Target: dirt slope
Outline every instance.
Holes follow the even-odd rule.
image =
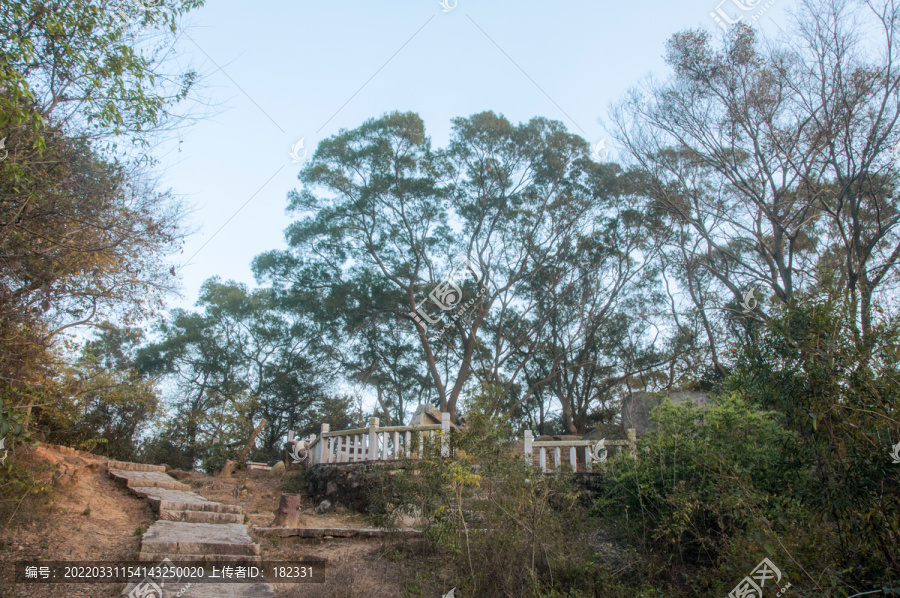
[[[20,446],[15,458],[28,467],[38,487],[44,486],[45,500],[30,499],[12,507],[12,514],[0,520],[0,598],[107,598],[118,596],[124,584],[13,584],[12,563],[19,560],[134,560],[139,550],[140,536],[155,518],[145,501],[133,496],[106,475],[105,459],[92,459],[85,453],[73,454],[71,449],[42,445],[36,448]],[[325,584],[276,585],[277,594],[286,598],[343,598],[348,597],[389,598],[405,596],[397,565],[380,556],[383,542],[377,539],[331,539],[325,540],[292,539],[260,539],[263,560],[288,560],[306,558],[328,558],[328,570]],[[283,478],[264,471],[239,471],[229,479],[220,479],[196,472],[171,472],[207,499],[243,506],[248,525],[267,526],[271,521],[281,493]],[[315,515],[311,502],[306,501],[301,524],[311,527],[369,527],[359,515]]]

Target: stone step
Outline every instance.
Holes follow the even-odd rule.
[[[242,508],[238,505],[228,505],[208,500],[198,494],[191,492],[148,487],[142,488],[128,488],[131,493],[147,500],[153,509],[158,513],[163,510],[174,511],[196,511],[222,513],[243,514]]]
[[[155,588],[144,594],[138,592],[137,596],[145,595],[154,598],[275,598],[274,588],[269,584],[259,583],[196,583],[186,588],[187,584],[169,582],[158,590],[162,592],[161,596]],[[122,595],[127,597],[139,583],[128,583]]]
[[[250,563],[257,563],[261,561],[260,555],[239,555],[217,554],[173,554],[165,556],[169,561],[182,562],[189,562],[193,561],[211,563],[227,563],[231,564]],[[138,560],[142,562],[158,562],[162,559],[161,555],[152,553],[139,553]]]
[[[150,487],[186,491],[191,491],[191,486],[178,481],[164,473],[154,471],[150,472],[121,470],[109,469],[109,476],[115,480],[126,484],[128,488],[146,487]]]
[[[162,465],[154,465],[124,462],[110,460],[107,463],[108,468],[127,471],[135,471],[150,472],[152,471],[166,473],[166,467]]]
[[[376,528],[300,528],[278,527],[253,527],[251,532],[254,536],[287,538],[292,537],[310,538],[339,537],[343,538],[358,537],[367,537],[371,538],[384,537],[417,537],[423,534],[422,530],[410,529],[396,529],[392,530]]]
[[[190,523],[174,521],[157,520],[143,535],[140,548],[142,553],[162,555],[187,554],[259,555],[260,547],[251,539],[243,525],[235,524]]]
[[[192,523],[210,523],[219,524],[230,523],[243,524],[244,520],[243,514],[208,511],[158,509],[158,515],[160,520],[175,521],[180,521]]]

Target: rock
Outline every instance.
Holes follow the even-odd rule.
[[[270,471],[273,476],[280,476],[284,474],[286,470],[285,463],[282,461],[277,461]]]
[[[177,469],[172,469],[174,470],[168,471],[168,475],[169,475],[180,481],[183,480],[188,479],[192,477],[190,472],[185,471]]]
[[[427,425],[442,424],[442,417],[441,412],[438,408],[431,405],[419,404],[412,417],[409,425]],[[451,422],[451,430],[460,431],[459,427]]]
[[[316,508],[315,511],[318,514],[323,514],[327,512],[332,507],[332,503],[328,500],[322,500]]]
[[[674,404],[678,404],[690,401],[702,409],[712,402],[706,393],[693,391],[675,391],[668,393],[649,393],[642,391],[635,391],[625,396],[622,403],[621,410],[622,427],[626,429],[631,428],[635,429],[638,437],[643,436],[656,427],[650,419],[650,413],[653,408],[662,402],[663,397],[667,396]]]
[[[75,465],[62,462],[58,464],[58,470],[52,475],[52,482],[57,485],[72,487],[77,486],[80,478],[80,468]]]
[[[328,481],[326,485],[326,494],[331,495],[336,494],[338,490],[338,486],[337,485],[334,481]]]

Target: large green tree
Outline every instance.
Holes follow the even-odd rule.
[[[546,335],[546,323],[556,308],[533,283],[543,274],[550,285],[577,275],[574,257],[582,250],[581,241],[601,232],[616,216],[617,207],[602,204],[616,173],[590,160],[586,141],[567,132],[560,123],[540,118],[516,126],[492,111],[453,120],[453,135],[448,148],[433,151],[420,118],[413,113],[391,113],[321,142],[308,166],[299,175],[305,187],[290,194],[290,210],[304,216],[285,231],[289,250],[268,252],[256,258],[254,268],[260,280],[269,282],[287,299],[314,310],[321,321],[329,323],[330,344],[353,357],[357,376],[396,394],[409,359],[395,360],[389,347],[414,346],[417,372],[404,374],[419,396],[429,396],[454,418],[462,392],[488,384],[501,390],[495,396],[496,406],[507,404],[525,363],[534,355]],[[600,265],[614,270],[638,267],[623,254]],[[602,273],[591,279],[601,295]],[[632,276],[621,274],[623,284]]]

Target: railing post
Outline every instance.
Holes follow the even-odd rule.
[[[379,423],[379,418],[373,416],[369,421],[369,433],[368,460],[373,461],[377,460],[377,439],[376,434]]]
[[[327,450],[328,440],[325,436],[326,433],[330,431],[330,424],[321,424],[321,431],[319,443],[319,450],[318,463],[325,463],[325,455]]]
[[[630,453],[632,457],[636,457],[636,430],[633,428],[629,428],[627,431],[628,440]]]
[[[524,455],[526,463],[529,467],[533,465],[533,432],[530,430],[525,430],[524,435]]]
[[[288,433],[288,442],[289,442],[293,441],[294,437],[294,431],[289,430]]]
[[[441,443],[441,457],[450,457],[449,437],[450,431],[450,413],[441,413],[441,430],[442,434]]]

